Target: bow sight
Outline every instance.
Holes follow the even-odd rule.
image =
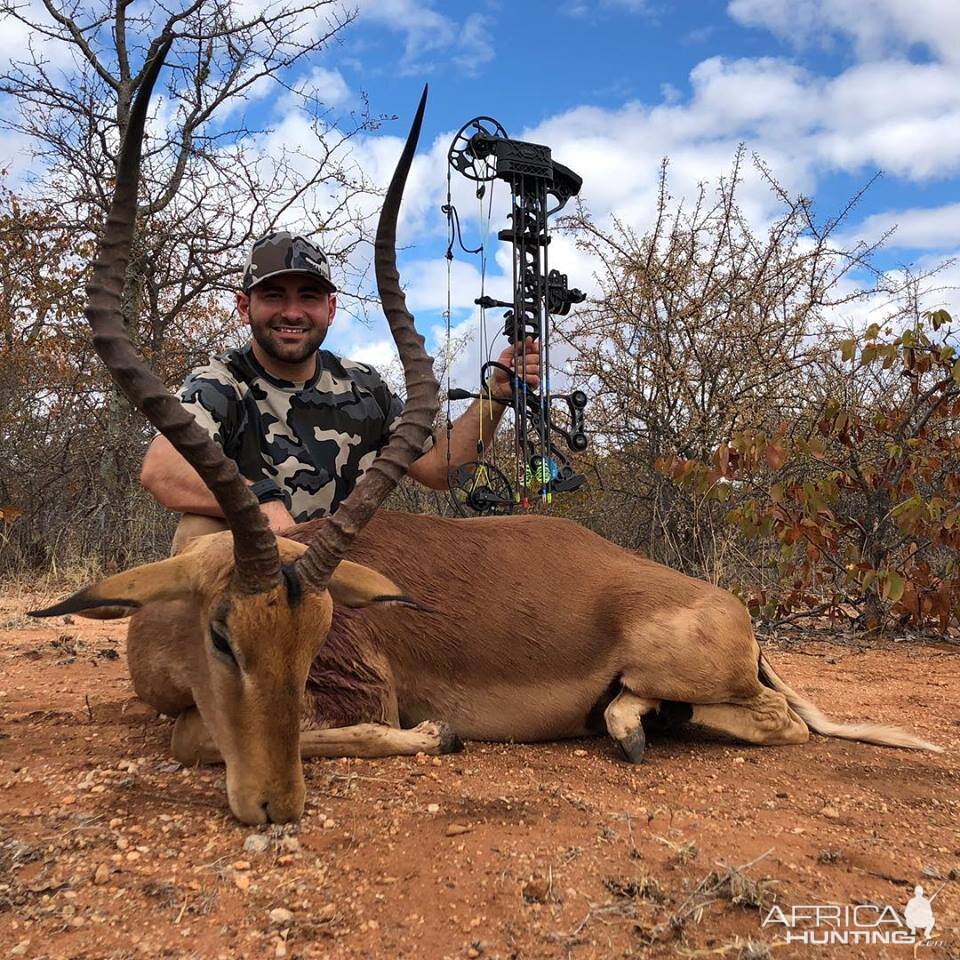
[[[489,360],[481,366],[481,385],[495,368],[507,373],[512,395],[505,400],[448,386],[448,401],[475,398],[512,407],[515,415],[517,450],[516,491],[499,468],[484,460],[482,446],[478,460],[450,470],[449,484],[454,506],[462,515],[470,511],[483,514],[512,512],[516,505],[529,506],[529,491],[548,504],[554,493],[575,490],[584,482],[553,439],[560,436],[570,450],[581,452],[588,446],[584,426],[585,393],[551,394],[549,388],[550,317],[567,315],[572,305],[586,299],[581,290],[568,288],[567,276],[548,265],[548,218],[559,211],[581,189],[582,177],[553,159],[548,146],[510,139],[497,120],[482,116],[469,121],[456,134],[448,152],[448,198],[443,210],[447,215],[449,228],[448,262],[453,259],[454,238],[466,253],[485,255],[484,247],[469,249],[463,244],[458,215],[451,201],[450,172],[455,171],[478,184],[475,195],[482,202],[489,182],[504,180],[511,190],[510,226],[498,232],[498,239],[511,244],[513,255],[513,302],[497,300],[482,293],[476,300],[484,325],[486,310],[503,308],[503,332],[515,349],[514,371]],[[524,341],[529,339],[537,343],[543,387],[539,394],[523,381]],[[552,418],[552,403],[565,403],[565,427]]]

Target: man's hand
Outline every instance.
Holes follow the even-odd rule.
[[[499,400],[510,402],[512,395],[510,371],[516,371],[517,378],[536,391],[540,384],[540,363],[537,343],[530,337],[523,343],[523,351],[516,362],[514,356],[515,348],[511,345],[501,353],[496,361],[506,369],[493,368],[485,384],[481,385],[480,399],[459,417],[448,432],[438,431],[434,446],[410,466],[409,475],[434,490],[448,489],[448,469],[450,465],[458,466],[475,460],[478,454],[478,444],[484,447],[490,443],[507,408],[506,403],[484,403],[489,388],[491,395]]]
[[[515,346],[510,346],[501,353],[497,362],[512,371],[533,390],[539,389],[540,379],[540,363],[537,343],[529,336],[524,342],[522,354],[515,363]],[[488,382],[493,397],[501,399],[509,399],[511,395],[510,378],[504,370],[495,368]]]
[[[267,517],[270,529],[275,533],[281,532],[295,525],[295,522],[282,500],[272,500],[261,505],[261,511]]]

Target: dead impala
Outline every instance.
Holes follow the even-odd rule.
[[[815,733],[930,751],[940,748],[893,726],[836,723],[783,682],[759,649],[746,608],[730,593],[629,553],[570,521],[533,516],[457,520],[373,511],[421,448],[435,409],[436,384],[399,292],[393,249],[397,209],[420,118],[419,112],[380,217],[376,268],[384,305],[404,358],[409,395],[402,428],[334,517],[300,525],[275,540],[231,464],[156,381],[148,378],[120,331],[119,294],[134,211],[136,166],[127,156],[141,135],[128,133],[115,207],[105,234],[89,315],[108,363],[122,384],[129,368],[130,393],[215,490],[233,532],[199,536],[179,556],[107,578],[39,615],[122,616],[137,608],[128,633],[128,664],[138,696],[175,718],[173,752],[184,763],[225,760],[230,807],[244,822],[295,820],[304,806],[300,756],[371,756],[457,749],[460,738],[536,741],[608,732],[631,761],[641,761],[645,748],[644,717],[692,722],[756,744],[797,744]],[[141,129],[146,93],[137,102]],[[123,371],[114,351],[124,351]]]

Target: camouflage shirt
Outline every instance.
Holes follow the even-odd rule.
[[[236,462],[241,473],[252,482],[272,478],[283,491],[286,504],[295,521],[301,522],[331,513],[346,496],[386,442],[403,406],[372,367],[319,350],[316,374],[308,382],[296,383],[272,377],[256,360],[250,344],[230,351],[190,373],[179,394],[185,407]]]

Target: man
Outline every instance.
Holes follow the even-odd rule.
[[[252,338],[245,346],[228,352],[190,373],[180,392],[184,405],[237,463],[275,531],[333,512],[387,441],[403,406],[371,366],[340,358],[320,347],[336,314],[336,293],[325,254],[306,238],[276,231],[254,243],[237,297],[237,311],[250,325]],[[141,484],[164,506],[185,515],[174,542],[175,552],[188,537],[222,528],[222,521],[198,519],[223,517],[218,505],[203,481],[163,436],[157,436],[148,449],[141,472]],[[477,400],[452,426],[448,442],[445,430],[408,472],[418,481],[434,489],[446,489],[448,468],[476,459],[478,442],[489,442],[506,407]],[[523,378],[535,390],[540,380],[536,346],[528,340],[522,360]],[[489,383],[493,397],[510,397],[509,375],[497,369]],[[499,356],[499,364],[514,369],[513,347]]]

